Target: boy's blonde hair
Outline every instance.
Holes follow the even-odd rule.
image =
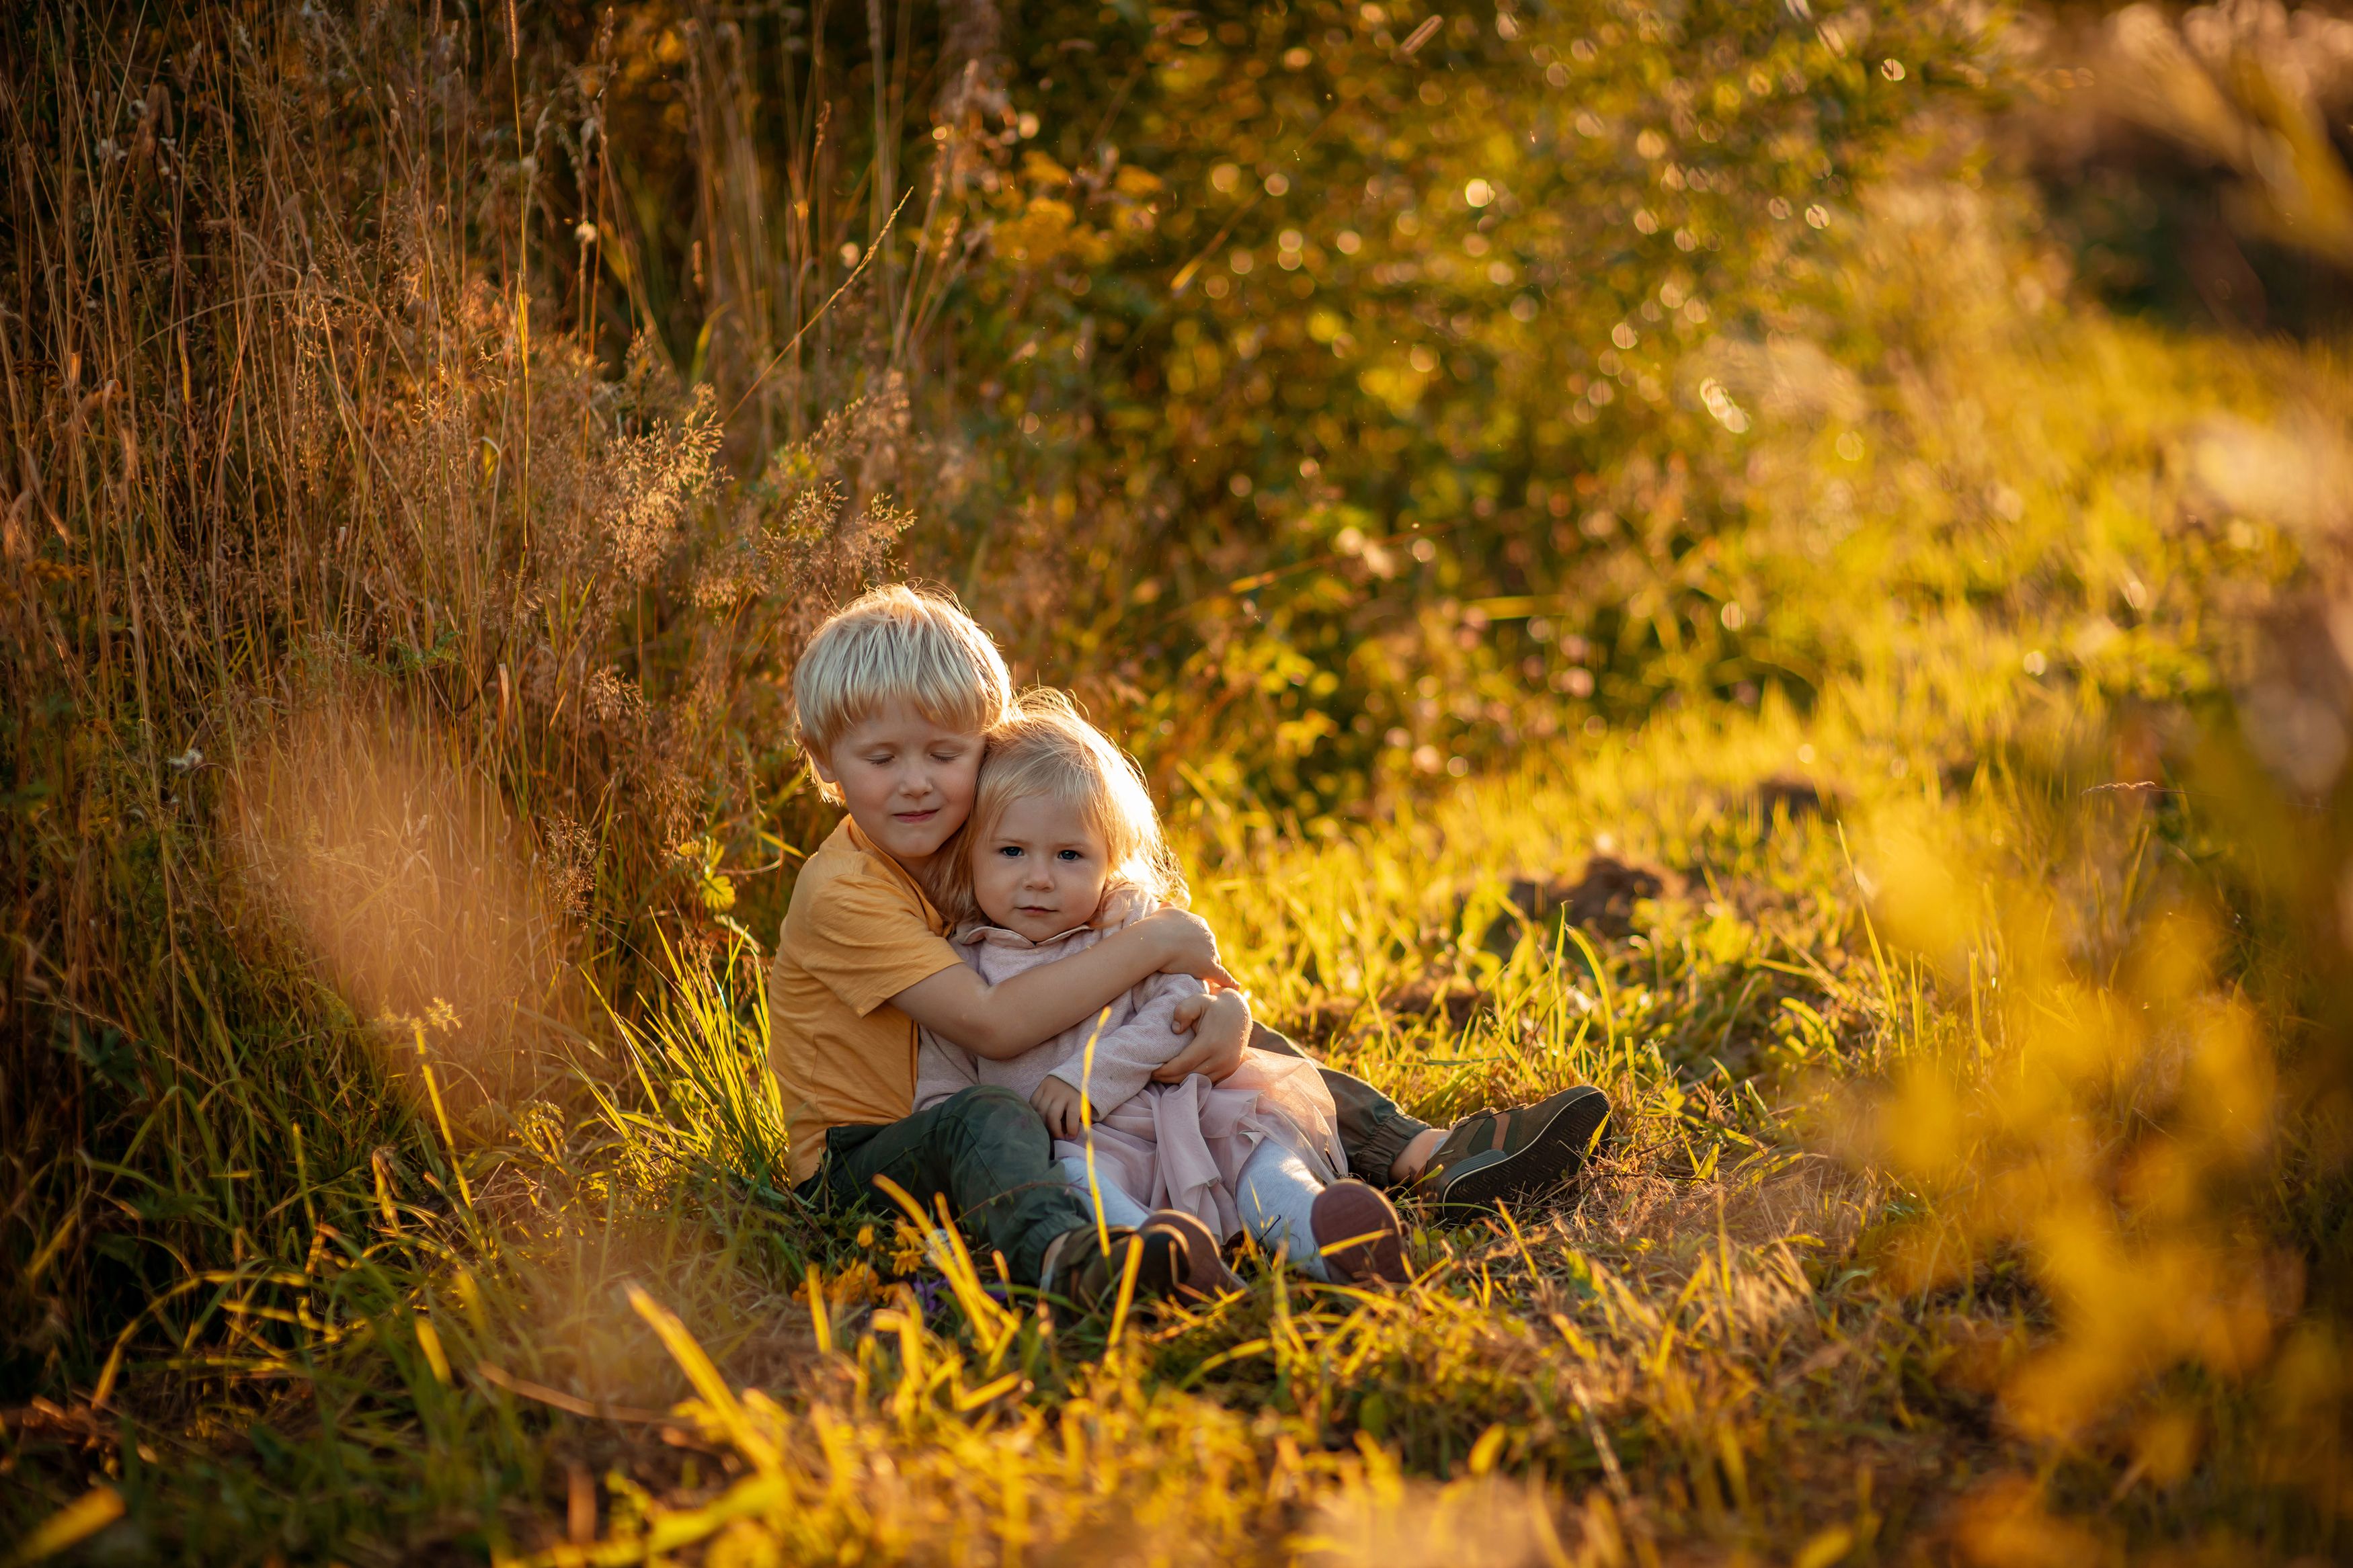
[[[796,737],[803,750],[828,761],[844,733],[893,700],[907,702],[935,724],[979,735],[1012,714],[1012,679],[993,640],[947,594],[927,587],[891,584],[871,590],[827,620],[811,639],[793,672]],[[819,780],[821,793],[838,803],[839,791]]]
[[[989,732],[971,813],[951,853],[937,858],[940,906],[952,921],[964,921],[980,915],[973,896],[972,860],[1015,800],[1048,795],[1072,811],[1104,839],[1111,873],[1107,888],[1132,887],[1158,903],[1182,905],[1187,897],[1180,868],[1166,839],[1141,768],[1076,710],[1072,701],[1060,691],[1040,689],[1021,693],[1010,716]]]

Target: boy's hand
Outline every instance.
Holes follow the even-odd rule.
[[[1137,925],[1153,930],[1162,947],[1161,973],[1189,974],[1212,985],[1234,986],[1237,983],[1219,963],[1216,939],[1207,922],[1186,910],[1163,909],[1149,915]]]
[[[1198,1071],[1218,1083],[1231,1074],[1240,1064],[1252,1025],[1245,993],[1229,987],[1198,997],[1188,997],[1178,1001],[1171,1021],[1178,1030],[1192,1026],[1194,1038],[1185,1048],[1152,1074],[1155,1082],[1175,1083]]]
[[[1040,1113],[1051,1136],[1072,1142],[1081,1142],[1085,1137],[1084,1098],[1079,1089],[1059,1078],[1048,1076],[1030,1097],[1030,1105]]]

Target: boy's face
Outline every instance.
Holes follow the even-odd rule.
[[[827,756],[811,758],[818,777],[840,789],[850,816],[869,839],[910,869],[921,868],[964,823],[969,814],[985,743],[980,734],[943,727],[907,704],[892,702],[843,733]]]
[[[1110,870],[1103,837],[1065,805],[1044,796],[1027,796],[1008,803],[987,837],[971,844],[974,898],[990,922],[1040,942],[1089,922],[1103,902]]]

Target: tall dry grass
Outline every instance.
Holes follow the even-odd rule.
[[[763,284],[737,371],[688,386],[651,330],[646,239],[616,187],[601,106],[617,59],[610,25],[567,54],[439,8],[188,10],[148,22],[79,4],[18,13],[0,31],[11,220],[0,279],[7,433],[0,447],[0,765],[8,782],[0,853],[10,921],[0,1102],[8,1384],[35,1388],[100,1359],[125,1325],[192,1349],[268,1337],[269,1273],[305,1256],[315,1218],[364,1212],[388,1170],[438,1168],[411,1025],[429,1016],[446,1107],[486,1137],[560,1065],[588,1060],[598,993],[626,1001],[660,930],[691,952],[725,935],[739,871],[783,857],[792,766],[779,713],[793,647],[827,606],[875,573],[901,529],[913,452],[898,322],[921,302],[905,267],[862,273],[815,258],[826,205],[787,226],[792,286]],[[728,181],[717,157],[705,212],[713,268],[772,275],[716,240],[765,245],[755,182]],[[720,30],[691,104],[709,136],[744,138]],[[165,1294],[223,1269],[242,1314]],[[790,167],[830,190],[847,156],[839,137]],[[293,1170],[301,1202],[264,1198],[255,1175]]]

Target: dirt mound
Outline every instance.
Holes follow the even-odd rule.
[[[1622,939],[1632,932],[1634,907],[1641,900],[1677,896],[1686,885],[1682,875],[1663,867],[1597,854],[1589,858],[1577,878],[1517,878],[1509,884],[1510,905],[1530,922],[1551,921],[1582,927],[1607,939]],[[1513,922],[1507,918],[1499,920],[1487,932],[1488,944],[1513,941]]]

